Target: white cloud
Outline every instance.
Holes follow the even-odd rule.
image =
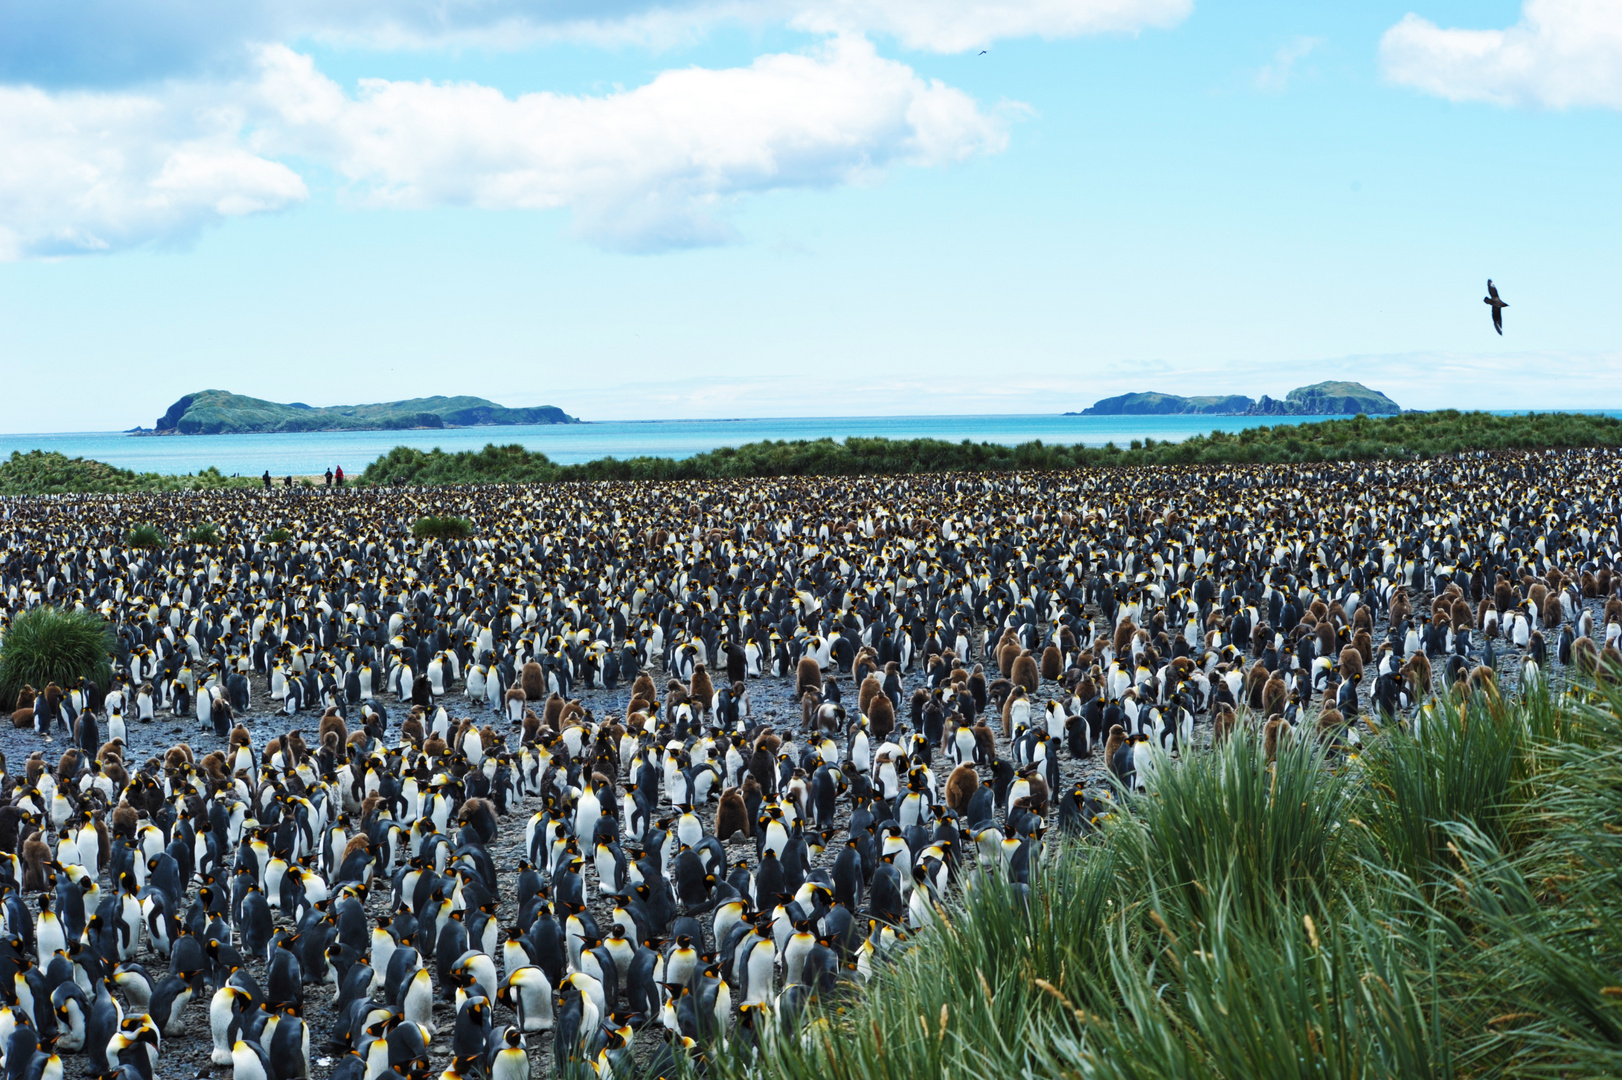
[[[975,50],[998,40],[1023,37],[1061,38],[1101,32],[1134,32],[1142,29],[1177,25],[1192,11],[1192,0],[805,0],[792,18],[796,26],[816,31],[876,32],[893,35],[908,47],[946,53]]]
[[[1287,87],[1295,72],[1296,65],[1323,44],[1323,39],[1309,36],[1297,36],[1278,49],[1271,63],[1263,66],[1256,74],[1255,83],[1260,90],[1281,91]]]
[[[1550,107],[1595,106],[1622,108],[1622,5],[1612,0],[1526,0],[1521,21],[1506,30],[1444,29],[1410,12],[1382,37],[1380,56],[1385,75],[1391,81],[1456,101],[1482,101],[1505,105],[1538,105]]]
[[[283,159],[326,165],[349,182],[344,194],[360,206],[405,209],[451,206],[508,210],[569,208],[580,235],[607,248],[639,251],[724,242],[732,236],[725,212],[741,196],[785,188],[815,189],[868,181],[897,165],[936,166],[1003,149],[1007,136],[1001,114],[984,112],[968,95],[878,55],[866,40],[840,36],[807,53],[767,55],[744,68],[669,70],[642,87],[597,97],[538,93],[512,98],[481,84],[363,80],[354,96],[316,70],[310,58],[278,45],[263,49],[258,77],[236,83],[175,85],[150,95],[0,89],[0,259],[98,252],[189,237],[214,220],[286,207],[307,197],[305,182]]]
[[[241,114],[206,106],[202,97],[186,91],[156,95],[71,93],[54,96],[33,88],[0,88],[0,259],[107,251],[154,241],[186,240],[206,225],[230,217],[285,207],[306,198],[305,182],[287,166],[254,154],[241,144]]]
[[[754,26],[791,25],[817,33],[891,34],[909,47],[955,53],[1016,37],[1058,38],[1097,32],[1128,32],[1177,24],[1190,12],[1193,0],[234,0],[5,0],[0,5],[0,82],[55,86],[119,86],[163,77],[228,78],[250,67],[253,43],[321,40],[381,49],[472,46],[507,50],[546,41],[636,41],[659,45],[691,40],[719,24]]]
[[[279,46],[266,49],[259,94],[276,119],[266,127],[265,146],[328,161],[353,184],[353,195],[365,204],[388,207],[466,206],[489,209],[572,209],[579,232],[604,246],[636,250],[718,242],[730,234],[721,212],[736,196],[782,188],[821,188],[859,181],[895,164],[940,165],[1004,147],[1004,125],[960,91],[922,78],[904,64],[879,57],[866,40],[841,36],[808,53],[765,55],[747,68],[670,70],[635,90],[594,97],[538,93],[512,98],[484,85],[364,80],[353,98],[316,70],[310,59]]]

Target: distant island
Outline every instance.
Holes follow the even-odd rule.
[[[1242,395],[1196,396],[1189,397],[1153,392],[1131,393],[1103,399],[1081,412],[1066,412],[1066,416],[1159,415],[1192,414],[1224,416],[1349,415],[1395,415],[1402,412],[1398,404],[1384,394],[1355,382],[1328,381],[1291,390],[1282,401],[1265,395],[1258,401]]]
[[[134,434],[163,435],[228,434],[362,430],[387,430],[531,424],[573,424],[581,422],[554,406],[508,408],[483,398],[468,396],[419,398],[395,402],[346,406],[315,407],[299,402],[282,404],[219,390],[205,390],[181,397],[157,420],[154,429],[131,429]]]

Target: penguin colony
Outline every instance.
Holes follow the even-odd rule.
[[[0,1048],[7,1080],[62,1077],[409,1077],[646,1076],[794,1025],[808,1005],[862,984],[960,891],[995,873],[1022,889],[1060,832],[1087,833],[1112,800],[1242,725],[1348,748],[1393,724],[1419,723],[1426,698],[1460,681],[1492,693],[1622,660],[1616,451],[1578,451],[1374,465],[1147,469],[1023,475],[498,487],[310,495],[294,492],[7,499],[0,529],[0,615],[46,603],[101,612],[118,633],[112,684],[26,687],[0,743],[9,757],[0,812]],[[203,520],[219,524],[223,544],[129,551],[121,537],[136,520],[176,533]],[[410,523],[425,513],[472,518],[478,539],[450,544],[411,540]],[[293,542],[258,540],[279,526]]]

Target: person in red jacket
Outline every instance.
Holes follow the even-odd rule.
[[[344,484],[344,472],[341,466],[337,466],[335,472],[336,485],[340,487]]]

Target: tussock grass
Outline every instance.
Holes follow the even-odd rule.
[[[416,520],[412,527],[412,535],[419,539],[433,539],[448,540],[465,539],[471,537],[474,531],[472,523],[465,518],[446,516],[425,516]]]
[[[142,523],[134,526],[126,533],[125,541],[127,546],[136,549],[158,550],[168,547],[168,537],[156,526],[149,523]]]
[[[20,613],[6,627],[0,643],[0,700],[8,709],[14,705],[18,689],[26,684],[42,690],[51,681],[66,689],[72,687],[81,676],[96,682],[105,689],[110,684],[111,670],[109,656],[117,644],[112,625],[93,612],[68,610],[43,604]]]
[[[1299,737],[1269,765],[1255,735],[1243,734],[1160,772],[1150,794],[1126,796],[1102,830],[1081,841],[1048,836],[1049,850],[1028,889],[1008,884],[997,871],[971,876],[941,920],[914,935],[864,986],[813,1006],[801,1023],[764,1025],[763,1035],[736,1038],[709,1063],[713,1075],[823,1080],[983,1076],[1304,1078],[1592,1076],[1622,1074],[1622,691],[1581,686],[1559,700],[1538,689],[1522,700],[1445,697],[1410,727],[1384,724],[1359,757],[1341,760]]]

